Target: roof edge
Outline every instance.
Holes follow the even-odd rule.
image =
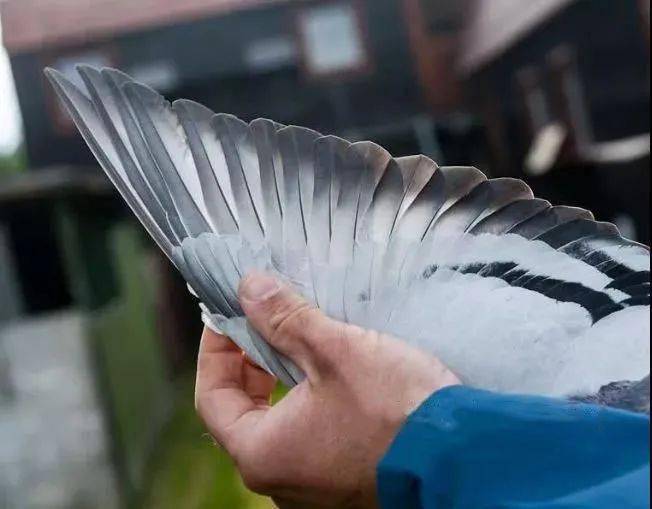
[[[10,55],[32,51],[45,47],[79,45],[94,41],[140,30],[161,27],[184,21],[188,21],[240,11],[261,8],[277,4],[290,2],[292,0],[195,0],[173,1],[145,0],[136,5],[127,0],[98,2],[90,8],[82,2],[70,2],[65,4],[40,0],[0,0],[0,17],[3,23],[3,42]]]
[[[477,0],[472,8],[469,23],[464,31],[462,39],[462,49],[458,67],[459,72],[464,76],[472,74],[492,60],[503,54],[512,46],[541,25],[579,0],[530,0],[526,3],[516,0]],[[514,15],[514,10],[520,10],[518,17]]]

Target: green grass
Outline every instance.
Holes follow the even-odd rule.
[[[146,271],[146,260],[140,246],[138,234],[131,226],[121,226],[115,229],[112,239],[116,254],[115,259],[121,296],[91,314],[90,336],[100,375],[101,390],[110,413],[113,438],[113,451],[130,497],[144,483],[145,469],[152,452],[157,446],[159,433],[167,420],[171,407],[171,386],[168,382],[159,339],[156,333],[152,284],[142,284],[151,280]]]
[[[176,398],[177,404],[169,425],[165,428],[159,441],[160,447],[155,451],[150,465],[148,479],[143,495],[136,507],[144,509],[269,509],[275,506],[267,499],[254,495],[245,488],[231,461],[225,452],[215,445],[204,430],[194,411],[192,382],[186,380],[180,384]]]

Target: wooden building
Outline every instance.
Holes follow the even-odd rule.
[[[25,126],[26,141],[30,164],[37,168],[55,164],[87,164],[93,161],[42,77],[43,67],[52,66],[71,76],[76,62],[115,66],[160,90],[171,98],[190,97],[219,111],[233,113],[247,120],[264,115],[282,122],[309,126],[315,129],[352,136],[375,136],[399,152],[434,151],[435,143],[430,114],[453,110],[457,98],[452,66],[457,30],[463,12],[446,1],[398,0],[187,0],[179,3],[173,0],[109,0],[53,2],[45,0],[8,0],[1,4],[5,42],[9,51]],[[442,9],[431,8],[436,4],[449,7]]]
[[[627,234],[649,244],[650,83],[649,78],[649,2],[636,0],[490,0],[477,0],[471,3],[458,66],[471,103],[482,121],[492,174],[525,177],[540,194],[557,202],[581,205],[595,211],[600,219],[618,222]]]

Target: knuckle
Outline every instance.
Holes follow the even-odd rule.
[[[288,305],[277,308],[270,318],[270,326],[273,333],[272,342],[278,341],[282,341],[287,338],[291,338],[296,339],[304,337],[309,330],[312,322],[318,312],[317,309],[302,301],[291,305]]]
[[[313,346],[316,354],[325,361],[329,361],[333,364],[337,364],[339,358],[346,355],[349,347],[350,339],[350,335],[348,331],[348,324],[341,322],[333,321],[328,326],[328,331],[315,331],[316,334],[321,335],[321,337],[316,337]]]

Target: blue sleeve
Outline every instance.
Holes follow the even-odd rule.
[[[503,508],[536,509],[579,508],[648,508],[650,499],[649,476],[649,417],[606,408],[537,397],[501,395],[463,387],[452,387],[437,392],[411,416],[378,466],[378,487],[383,509]]]

